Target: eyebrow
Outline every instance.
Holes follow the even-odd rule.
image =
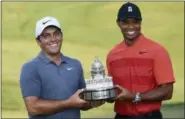
[[[60,29],[56,29],[56,30],[51,33],[60,32],[62,31]],[[51,34],[49,31],[49,33],[44,31],[43,33],[45,34],[48,33],[46,34]]]

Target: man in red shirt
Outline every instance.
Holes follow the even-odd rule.
[[[117,23],[123,35],[124,40],[113,48],[108,54],[106,63],[107,63],[108,74],[113,77],[113,81],[116,86],[120,89],[120,93],[115,100],[115,110],[116,114],[115,119],[121,118],[121,119],[129,117],[146,119],[150,118],[161,119],[162,115],[160,111],[162,102],[164,100],[168,100],[172,98],[173,88],[173,84],[175,80],[173,72],[171,60],[168,53],[164,47],[157,43],[144,36],[141,32],[141,26],[142,16],[139,8],[134,4],[129,2],[120,7],[118,12]]]

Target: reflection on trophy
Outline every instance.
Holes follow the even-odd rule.
[[[103,64],[101,63],[97,57],[95,57],[95,59],[91,67],[91,75],[92,79],[87,79],[86,82],[86,87],[82,93],[81,96],[82,99],[90,101],[91,100],[107,100],[115,98],[117,96],[117,92],[115,86],[114,86],[112,81],[112,77],[108,76],[106,76]]]

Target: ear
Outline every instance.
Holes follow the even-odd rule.
[[[36,41],[39,46],[41,46],[41,42],[40,39],[36,38]]]
[[[120,28],[120,22],[118,20],[116,21],[119,28]]]
[[[140,25],[142,25],[142,21],[140,21]]]

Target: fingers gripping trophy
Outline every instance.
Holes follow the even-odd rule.
[[[86,79],[86,87],[81,94],[81,98],[88,101],[97,100],[109,100],[113,99],[117,96],[117,92],[116,88],[113,84],[112,79],[112,77],[106,75],[105,72],[103,64],[102,64],[98,58],[99,57],[95,57],[95,59],[91,66],[91,79]]]

